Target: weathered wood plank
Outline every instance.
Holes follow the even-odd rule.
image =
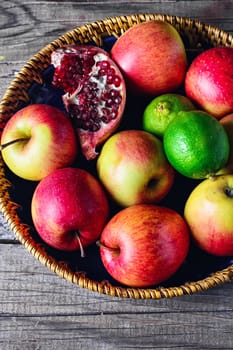
[[[30,255],[25,250],[21,245],[0,244],[0,251],[0,348],[4,343],[4,349],[18,349],[23,346],[23,349],[86,349],[90,347],[97,349],[139,349],[161,348],[165,349],[176,348],[202,349],[206,348],[229,349],[233,347],[232,324],[233,301],[231,296],[232,288],[231,283],[215,288],[204,293],[170,299],[152,300],[134,300],[113,298],[82,289],[69,283],[50,272]]]
[[[107,17],[118,15],[137,13],[158,13],[188,17],[202,21],[214,25],[220,25],[222,29],[229,31],[233,31],[233,23],[231,14],[233,10],[233,1],[182,1],[158,1],[128,2],[126,7],[122,1],[108,1],[97,2],[67,1],[60,2],[56,1],[33,1],[35,2],[24,1],[15,3],[10,1],[3,1],[0,6],[1,14],[1,27],[0,36],[5,56],[7,61],[11,61],[20,60],[25,61],[45,45],[67,31],[86,23]],[[14,54],[17,48],[17,55]]]

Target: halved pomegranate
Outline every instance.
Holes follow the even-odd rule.
[[[65,94],[62,97],[65,107],[77,130],[81,148],[84,155],[88,160],[93,159],[97,156],[96,147],[105,141],[117,128],[121,120],[124,110],[126,99],[126,91],[124,79],[118,67],[112,60],[106,51],[97,46],[81,45],[67,45],[54,51],[51,56],[51,62],[55,68],[53,80],[53,85],[64,90]]]

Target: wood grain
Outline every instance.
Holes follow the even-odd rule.
[[[87,349],[95,345],[94,349],[174,349],[178,348],[199,349],[211,348],[220,349],[231,349],[233,345],[232,333],[233,329],[232,319],[233,305],[231,294],[232,290],[232,284],[226,284],[224,288],[218,287],[207,292],[178,298],[153,301],[121,299],[107,297],[75,286],[59,278],[51,273],[31,256],[24,253],[24,248],[17,244],[0,245],[0,293],[1,297],[0,312],[0,349],[2,343],[6,349],[19,349],[22,345],[24,349]]]
[[[0,214],[0,349],[9,350],[67,350],[92,349],[96,350],[139,349],[233,349],[233,301],[232,297],[233,283],[228,283],[199,294],[170,299],[152,300],[138,300],[113,298],[92,292],[73,285],[52,273],[25,250],[14,238],[2,216]],[[136,13],[163,13],[196,19],[233,33],[233,1],[195,1],[114,1],[109,0],[101,1],[15,1],[1,0],[0,8],[0,99],[4,94],[7,87],[15,75],[30,57],[51,41],[75,27],[106,17]]]

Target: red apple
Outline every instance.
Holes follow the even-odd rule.
[[[110,275],[119,282],[134,287],[145,287],[154,285],[160,283],[173,275],[178,269],[184,261],[187,255],[189,247],[189,237],[188,228],[184,220],[178,213],[171,209],[154,205],[143,204],[132,206],[122,210],[115,215],[107,224],[102,233],[98,244],[100,247],[100,253],[103,264]]]
[[[172,187],[174,180],[174,171],[168,162],[164,154],[162,142],[155,136],[147,132],[140,130],[125,130],[117,133],[110,137],[105,143],[101,151],[97,161],[97,170],[99,178],[113,199],[120,205],[124,207],[135,204],[146,203],[155,203],[163,199]]]
[[[36,229],[41,238],[49,245],[55,248],[66,251],[74,251],[80,249],[89,245],[97,240],[103,228],[108,217],[108,202],[104,191],[98,180],[85,170],[74,168],[63,168],[54,171],[39,182],[32,197],[31,210],[33,222]]]
[[[210,254],[221,256],[233,255],[233,175],[225,175],[221,176],[218,176],[211,179],[206,179],[196,186],[189,196],[185,205],[184,216],[190,228],[191,234],[194,240],[199,247]]]
[[[74,161],[76,157],[78,148],[74,129],[71,123],[64,113],[55,107],[43,104],[33,104],[18,110],[9,120],[5,126],[1,138],[1,146],[3,159],[10,170],[20,177],[29,180],[38,181],[56,169],[71,165]]]
[[[219,118],[233,111],[233,97],[232,93],[233,89],[233,77],[231,73],[232,69],[233,53],[233,48],[229,47],[216,47],[207,50],[198,55],[193,61],[187,71],[185,79],[185,89],[186,95],[200,107],[217,118]]]
[[[183,83],[187,67],[187,60],[183,42],[177,30],[170,24],[166,22],[155,20],[138,24],[130,28],[122,35],[121,35],[113,46],[111,52],[111,57],[119,66],[124,76],[128,89],[135,94],[154,96],[164,93],[174,91]]]

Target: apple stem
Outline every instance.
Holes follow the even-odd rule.
[[[85,257],[85,254],[83,246],[80,238],[78,233],[76,233],[76,235],[79,245],[80,249],[80,253],[82,258]]]
[[[27,138],[17,138],[19,139],[12,140],[4,144],[0,145],[0,151],[1,151],[5,148],[15,143],[23,141],[27,141],[29,139]]]
[[[120,249],[119,251],[119,248],[114,248],[106,246],[101,242],[98,240],[97,242],[96,240],[96,245],[99,247],[103,248],[110,251],[117,252],[119,253]]]

